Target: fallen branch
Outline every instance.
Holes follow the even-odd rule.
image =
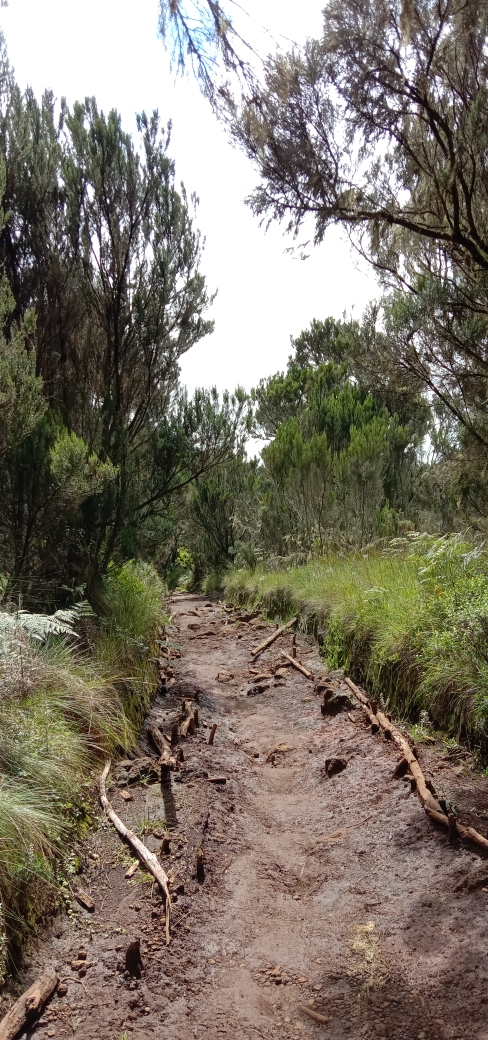
[[[179,735],[184,738],[186,738],[189,732],[193,733],[195,729],[195,723],[193,715],[189,715],[181,724],[179,728]]]
[[[294,618],[279,628],[261,644],[256,649],[251,651],[251,655],[255,658],[259,654],[269,647],[281,634],[297,622],[298,618],[296,615]]]
[[[299,662],[288,654],[282,650],[282,656],[284,656],[291,665],[300,672],[308,679],[313,680],[313,674],[307,669]]]
[[[24,1026],[31,1023],[36,1016],[41,1012],[45,1004],[57,987],[59,978],[55,971],[50,969],[34,982],[31,986],[14,1004],[0,1022],[0,1040],[13,1040]]]
[[[158,883],[165,897],[166,925],[166,944],[170,943],[171,898],[169,890],[169,879],[159,863],[156,857],[132,831],[127,828],[114,811],[107,797],[105,782],[111,766],[110,759],[106,764],[99,781],[100,795],[100,800],[106,814],[118,832],[131,846]],[[1,1033],[0,1040],[4,1040]]]
[[[329,1020],[329,1018],[309,1008],[304,1005],[298,1005],[298,1010],[305,1014],[318,1023],[327,1024]]]
[[[404,735],[378,710],[376,717],[379,721],[381,717],[388,725],[391,737],[400,748],[411,772],[407,776],[412,776],[415,781],[417,793],[428,818],[449,830],[449,835],[451,842],[456,834],[464,840],[473,842],[484,849],[488,849],[488,840],[474,828],[467,826],[444,814],[439,803],[427,786],[424,775],[413,750]],[[350,679],[346,677],[345,681],[356,698],[370,717],[372,713],[367,698]]]
[[[459,836],[465,840],[471,841],[485,849],[488,849],[488,839],[483,836],[473,828],[462,824],[455,819],[455,828]],[[436,812],[425,807],[425,811],[431,820],[451,830],[453,825],[450,828],[449,819],[441,812]]]
[[[439,803],[429,790],[422,770],[409,743],[400,731],[386,717],[381,711],[377,711],[375,718],[385,731],[385,735],[394,740],[397,745],[401,750],[408,764],[410,771],[416,782],[417,793],[422,806],[442,814],[442,810]],[[364,706],[369,708],[368,715],[372,715],[367,699],[353,682],[348,677],[345,681],[357,699]]]
[[[147,732],[160,753],[160,758],[158,763],[161,768],[161,784],[169,782],[170,778],[170,771],[177,768],[177,759],[171,755],[171,745],[169,741],[160,731],[156,725],[152,724],[148,726]]]

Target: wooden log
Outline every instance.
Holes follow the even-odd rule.
[[[291,665],[300,672],[308,679],[313,680],[313,674],[307,669],[303,665],[288,654],[282,650],[282,656],[284,656]]]
[[[148,726],[147,732],[153,742],[160,752],[159,764],[161,768],[161,786],[167,785],[170,781],[170,771],[177,767],[177,759],[171,755],[171,745],[169,741],[154,724]]]
[[[411,776],[412,789],[416,788],[419,798],[428,817],[435,822],[450,830],[450,839],[453,835],[454,826],[459,837],[466,841],[470,841],[485,849],[488,849],[488,839],[481,834],[475,829],[461,823],[456,819],[450,825],[449,816],[444,813],[440,804],[429,788],[417,759],[418,749],[410,746],[407,740],[394,724],[387,720],[391,731],[391,737],[400,748],[410,768],[409,780]],[[345,681],[364,709],[370,716],[371,710],[366,697],[348,677]]]
[[[189,732],[194,733],[195,728],[195,724],[193,714],[186,718],[184,722],[182,722],[179,728],[179,733],[181,737],[186,738]]]
[[[106,814],[120,835],[127,841],[158,883],[165,897],[166,944],[170,943],[171,899],[169,888],[169,880],[165,872],[159,863],[156,857],[132,831],[128,829],[112,808],[107,796],[105,782],[109,772],[111,763],[109,759],[106,764],[99,782],[100,800]],[[0,1040],[3,1039],[0,1032]]]
[[[208,744],[213,746],[215,734],[217,729],[217,724],[213,724],[209,737]]]
[[[30,1025],[39,1014],[58,985],[59,977],[53,969],[47,969],[14,1004],[0,1022],[0,1040],[13,1040],[26,1024]]]
[[[313,1020],[318,1023],[325,1024],[329,1022],[329,1018],[323,1015],[304,1005],[298,1005],[298,1010],[305,1014]]]
[[[256,649],[251,651],[251,655],[255,658],[259,654],[269,647],[281,634],[296,623],[299,618],[296,616],[279,628],[261,644]]]
[[[449,841],[453,844],[457,841],[459,836],[457,829],[457,823],[455,815],[452,813],[448,813],[449,837]]]
[[[171,752],[171,745],[169,741],[161,732],[157,726],[153,724],[150,724],[147,729],[147,734],[151,739],[153,743],[162,756],[167,751]]]
[[[431,810],[443,814],[439,803],[429,790],[422,770],[408,741],[398,729],[387,719],[381,711],[375,717],[382,727],[387,727],[390,735],[402,752],[409,765],[410,771],[416,782],[417,792],[421,804]],[[363,706],[369,708],[368,715],[371,711],[367,698],[348,677],[345,681],[355,696]]]
[[[456,828],[458,836],[464,840],[473,842],[486,850],[488,847],[488,839],[486,838],[473,828],[465,825],[456,820]],[[426,813],[431,820],[449,829],[449,820],[447,816],[442,813],[435,812],[425,807]]]
[[[382,728],[384,733],[385,739],[390,740],[392,739],[392,727],[390,721],[387,717],[381,710],[377,709],[375,713],[378,720]]]

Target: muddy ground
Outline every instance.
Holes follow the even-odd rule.
[[[187,595],[174,600],[175,618],[169,640],[182,656],[171,661],[174,673],[165,696],[159,695],[150,718],[167,731],[183,696],[199,696],[199,728],[183,743],[184,762],[165,792],[155,778],[131,786],[132,801],[123,800],[124,780],[109,783],[109,796],[117,813],[159,853],[163,834],[170,835],[170,854],[160,856],[176,893],[170,946],[165,945],[162,900],[149,875],[138,869],[131,880],[124,876],[133,859],[103,815],[85,848],[83,872],[72,881],[72,912],[56,919],[30,949],[24,974],[4,995],[1,1011],[49,964],[65,981],[36,1026],[22,1036],[108,1040],[159,1037],[175,1040],[272,1037],[353,1040],[458,1038],[488,1040],[488,864],[474,849],[453,845],[427,819],[408,781],[391,779],[398,754],[391,745],[369,732],[363,713],[357,708],[323,719],[313,684],[290,667],[284,675],[253,682],[251,651],[273,628],[257,620],[234,622],[221,606]],[[469,761],[438,744],[420,747],[420,762],[440,793],[457,805],[460,817],[486,834],[488,781],[476,776]],[[139,937],[143,965],[140,980],[124,975],[126,946]],[[263,673],[283,663],[279,650],[290,650],[292,634],[286,634],[258,660]],[[298,658],[319,677],[324,669],[312,642],[298,636]],[[323,762],[334,756],[347,760],[344,771],[328,779]],[[91,895],[95,911],[83,911],[74,897],[78,887]],[[204,882],[196,878],[197,849],[204,848]],[[317,1025],[300,1008],[313,1008],[328,1020]],[[86,969],[72,967],[81,946],[86,952]],[[212,723],[218,724],[213,747],[207,742]],[[140,750],[156,755],[143,735]],[[226,777],[225,785],[208,782],[214,776]]]

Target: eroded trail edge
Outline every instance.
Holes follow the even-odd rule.
[[[107,782],[107,794],[116,815],[156,855],[169,879],[172,898],[171,944],[166,946],[164,898],[152,876],[143,870],[103,814],[84,852],[82,873],[70,879],[71,908],[29,952],[29,966],[17,986],[18,991],[50,968],[63,980],[35,1029],[35,1036],[97,1038],[165,1036],[171,1040],[272,1037],[329,1037],[338,1040],[488,1039],[487,952],[488,864],[483,855],[432,824],[423,811],[408,777],[398,775],[398,747],[371,732],[363,709],[348,702],[349,690],[339,674],[327,681],[331,711],[321,712],[324,684],[311,682],[307,675],[324,675],[314,643],[287,630],[270,643],[275,628],[248,614],[229,612],[201,597],[181,596],[173,601],[174,620],[167,634],[170,657],[165,693],[158,696],[141,739],[141,757],[118,765]],[[448,810],[456,804],[461,818],[483,835],[487,830],[487,780],[475,777],[468,760],[437,744],[419,747],[420,768]],[[13,988],[1,1009],[16,997]]]

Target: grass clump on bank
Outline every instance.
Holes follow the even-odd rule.
[[[152,567],[131,562],[109,572],[103,586],[103,611],[99,617],[84,606],[50,615],[37,615],[0,607],[0,981],[9,965],[18,962],[23,937],[39,917],[53,907],[60,897],[60,880],[74,870],[72,852],[74,844],[90,823],[93,778],[105,756],[130,747],[156,684],[155,651],[163,620],[163,585]]]
[[[423,535],[393,541],[385,551],[370,551],[347,556],[332,555],[289,570],[270,572],[264,569],[231,571],[226,582],[226,596],[236,603],[261,607],[271,616],[285,619],[298,612],[303,628],[320,636],[328,666],[345,668],[397,713],[415,719],[423,709],[435,725],[480,747],[486,755],[488,748],[488,552],[456,535],[440,538]]]

